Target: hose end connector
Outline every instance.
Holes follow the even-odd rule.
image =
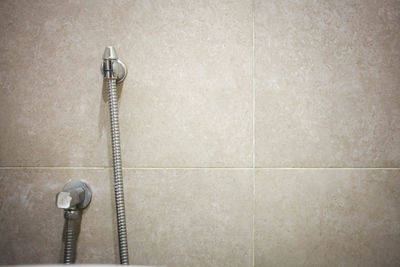
[[[123,82],[125,79],[127,75],[127,68],[125,64],[120,60],[118,58],[115,48],[112,46],[106,46],[103,56],[103,61],[101,65],[101,71],[103,75],[104,79],[115,79],[118,84]]]
[[[112,46],[106,46],[103,56],[103,59],[106,60],[117,60],[118,58],[115,48]]]

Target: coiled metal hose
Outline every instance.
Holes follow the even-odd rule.
[[[112,146],[113,162],[114,184],[115,198],[117,218],[117,222],[119,243],[120,259],[120,263],[125,265],[129,265],[128,247],[126,223],[125,212],[124,194],[123,187],[122,166],[120,142],[119,125],[118,102],[116,83],[116,78],[112,76],[105,79],[107,83],[109,100],[110,117],[111,127],[111,136]]]
[[[81,218],[81,211],[77,210],[65,210],[64,215],[65,219],[64,226],[64,231],[63,235],[64,241],[64,254],[63,263],[67,264],[71,264],[75,263],[77,246],[77,241],[79,234],[80,230]]]

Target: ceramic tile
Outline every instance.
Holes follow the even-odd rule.
[[[125,166],[212,167],[251,166],[252,152],[251,25],[252,17],[250,1],[216,2],[117,1],[112,5],[96,1],[3,1],[1,5],[1,57],[4,67],[0,71],[0,85],[4,94],[0,99],[0,124],[4,126],[0,134],[0,166],[110,166],[108,107],[106,103],[99,67],[104,45],[115,45],[120,58],[128,65],[129,73],[121,94],[121,139]]]
[[[129,178],[126,197],[130,207],[128,212],[129,230],[131,241],[130,251],[135,263],[156,265],[165,264],[169,266],[252,266],[252,221],[253,199],[252,170],[167,170],[151,171],[145,170],[143,171],[126,171]]]
[[[252,170],[125,170],[125,191],[127,223],[131,264],[183,266],[251,266],[252,256],[252,231],[253,191]],[[63,219],[62,211],[55,207],[54,200],[56,194],[69,179],[82,179],[87,181],[93,192],[93,200],[84,213],[78,247],[77,263],[118,263],[118,255],[116,227],[113,199],[112,174],[110,169],[73,170],[29,169],[8,170],[2,169],[0,173],[0,210],[2,215],[0,219],[0,264],[21,264],[56,263],[60,260]]]
[[[64,220],[62,211],[55,206],[55,196],[70,179],[86,180],[93,192],[92,202],[84,212],[78,246],[77,262],[96,263],[116,263],[117,247],[113,235],[113,208],[111,198],[112,189],[109,180],[111,173],[107,170],[56,170],[44,169],[40,170],[30,169],[0,169],[0,210],[2,215],[0,219],[0,264],[26,264],[59,263],[62,258],[62,236]]]
[[[399,250],[400,246],[400,170],[316,170],[257,170],[256,175],[255,239],[255,266],[399,266],[400,262]]]
[[[119,1],[115,3],[116,35],[120,37],[116,44],[121,56],[129,65],[129,75],[121,95],[121,133],[124,141],[122,149],[125,156],[125,167],[252,167],[252,60],[252,16],[251,1],[143,1]]]
[[[256,97],[256,165],[260,167],[400,167],[400,162],[400,74],[400,5],[395,1],[331,1],[327,2],[263,1],[257,0],[255,6],[255,75]]]
[[[2,127],[0,134],[0,166],[102,166],[109,165],[107,145],[108,139],[108,121],[103,112],[107,107],[102,98],[102,79],[99,68],[104,47],[114,39],[108,33],[112,27],[111,12],[105,6],[105,1],[2,1],[0,11],[0,52],[0,57],[4,65],[0,70],[0,86],[2,90],[0,101],[0,123]]]

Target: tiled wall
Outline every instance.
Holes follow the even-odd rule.
[[[94,192],[92,204],[85,210],[79,244],[78,261],[82,263],[118,263],[118,258],[109,138],[108,108],[99,67],[104,46],[114,44],[120,57],[128,65],[129,73],[120,97],[120,117],[131,264],[164,264],[178,266],[400,266],[400,3],[396,1],[288,1],[257,0],[191,1],[112,1],[86,0],[64,1],[2,0],[0,4],[0,167],[0,264],[59,262],[63,221],[62,212],[54,206],[54,196],[70,178],[87,180]]]

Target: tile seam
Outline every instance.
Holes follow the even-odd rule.
[[[255,0],[252,0],[251,5],[252,3],[252,101],[252,107],[253,111],[252,126],[253,133],[252,134],[253,142],[252,146],[253,150],[252,160],[252,186],[253,184],[252,193],[252,266],[255,267],[255,221],[256,211],[255,207],[256,195],[256,181],[255,177],[256,157],[256,142],[255,138],[256,136],[255,132],[256,130],[255,126],[256,126],[255,120],[256,106],[255,107],[256,102],[255,79]]]
[[[375,170],[384,169],[394,169],[396,170],[400,169],[400,167],[255,167],[255,169],[264,170],[262,169],[281,170],[364,170],[372,170],[377,169]]]
[[[400,167],[123,167],[124,170],[172,170],[177,169],[186,170],[209,169],[220,169],[243,170],[400,170]],[[0,169],[59,169],[94,170],[108,169],[112,169],[112,167],[86,167],[64,166],[56,166],[52,167],[48,166],[2,166]]]

